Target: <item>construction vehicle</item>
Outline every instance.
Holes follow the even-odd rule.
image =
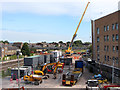
[[[49,63],[43,66],[42,71],[38,70],[36,70],[35,69],[34,74],[41,75],[43,76],[43,79],[45,79],[49,78],[49,75],[46,75],[47,71],[46,73],[46,68],[47,68],[49,72],[50,70],[46,67],[48,66],[52,66],[53,64],[53,68],[51,69],[54,69],[50,71],[52,72],[53,71],[54,78],[56,79],[57,68],[62,68],[63,70],[64,63],[59,63],[59,61],[54,63]]]
[[[68,49],[66,50],[65,51],[66,56],[69,56],[73,54],[72,47],[73,42],[76,36],[77,36],[77,32],[80,25],[86,12],[88,6],[90,2],[88,2],[86,7],[80,20],[76,30],[69,45]]]
[[[66,86],[64,85],[66,85],[70,86],[75,85],[82,75],[83,73],[83,61],[79,60],[76,60],[75,63],[75,68],[72,72],[68,72],[65,74],[63,74],[62,81],[62,85]]]
[[[25,83],[27,83],[31,82],[29,83],[33,82],[35,86],[36,85],[39,85],[39,82],[41,85],[42,81],[42,77],[40,75],[36,75],[30,74],[32,75],[26,75],[23,77],[23,81],[24,79]]]
[[[108,84],[108,82],[106,78],[103,78],[101,74],[97,74],[99,75],[94,75],[93,78],[98,80],[99,84],[104,84],[104,83]]]

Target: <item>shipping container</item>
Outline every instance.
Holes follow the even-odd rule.
[[[28,66],[24,67],[21,67],[19,68],[20,72],[20,78],[23,77],[25,76],[23,75],[30,75],[31,73],[30,67],[26,67]],[[18,68],[12,68],[11,71],[11,78],[14,80],[18,79]]]
[[[33,56],[24,58],[24,66],[32,66],[32,69],[34,67],[35,69],[38,65],[38,63],[39,55],[35,56]]]
[[[72,58],[60,58],[60,62],[63,63],[65,64],[63,65],[71,65],[72,63]]]
[[[44,60],[44,55],[39,55],[38,60],[39,65],[41,65],[45,63]]]

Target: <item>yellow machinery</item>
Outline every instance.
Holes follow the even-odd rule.
[[[72,71],[65,73],[67,74],[63,74],[62,79],[62,85],[67,86],[65,85],[71,86],[75,85],[79,80],[83,73],[83,61],[77,60],[79,61],[75,61],[75,69],[71,72]]]
[[[36,75],[30,74],[32,75],[25,75],[24,78],[23,78],[26,83],[32,82],[36,85],[39,85],[39,83],[42,83],[42,77],[40,75]]]
[[[49,78],[49,75],[46,75],[46,70],[45,70],[47,66],[55,65],[53,73],[55,80],[56,78],[57,67],[58,68],[62,68],[63,70],[62,66],[65,65],[63,63],[59,63],[59,61],[54,63],[49,63],[43,66],[42,71],[38,70],[36,70],[35,69],[34,74],[41,75],[43,76],[43,79],[45,79]]]
[[[73,40],[74,40],[77,34],[78,29],[81,23],[85,13],[90,2],[88,2],[88,3],[81,18],[78,25],[76,30],[69,45],[68,50],[65,50],[66,56],[69,56],[73,54],[72,47]]]

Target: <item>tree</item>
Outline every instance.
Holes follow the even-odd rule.
[[[23,55],[31,56],[30,55],[30,50],[28,46],[28,43],[24,43],[22,48],[21,51]]]
[[[59,41],[58,43],[63,43],[63,41]]]
[[[73,42],[73,46],[77,46],[78,47],[82,45],[82,41],[81,40],[77,40]]]
[[[69,46],[70,42],[69,40],[67,43],[66,41],[67,44],[67,48]]]
[[[9,44],[10,43],[6,40],[2,43],[6,44],[5,43]]]
[[[3,41],[4,40],[0,41],[0,43],[4,43],[5,45],[5,43],[9,44],[9,42],[7,40]]]
[[[90,45],[92,43],[88,42],[85,42],[84,45]]]
[[[89,53],[92,53],[92,44],[87,48],[89,49]]]
[[[0,41],[0,43],[1,43],[5,42],[3,41],[4,40]]]

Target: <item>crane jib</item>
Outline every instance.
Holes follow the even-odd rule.
[[[76,35],[77,32],[80,25],[85,14],[88,6],[90,2],[88,2],[86,7],[83,13],[78,25],[74,34],[68,48],[67,52],[70,52],[71,54],[73,40],[75,39]]]

